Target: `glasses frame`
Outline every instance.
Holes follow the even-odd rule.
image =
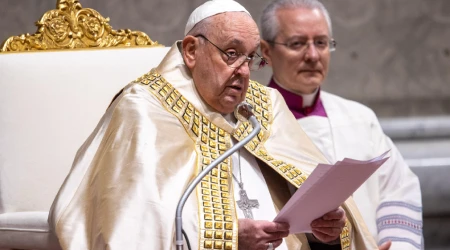
[[[253,58],[246,55],[242,53],[236,53],[238,58],[237,57],[236,62],[241,56],[245,56],[245,59],[240,65],[236,66],[231,66],[234,62],[231,63],[229,62],[232,57],[232,55],[230,55],[208,39],[204,35],[200,34],[195,36],[196,37],[200,37],[204,39],[214,46],[215,47],[222,53],[226,56],[227,56],[227,58],[226,62],[229,67],[234,68],[240,68],[245,62],[249,62],[255,59],[256,56],[257,57],[262,60],[257,69],[252,69],[252,68],[249,64],[249,68],[251,71],[255,71],[260,69],[266,66],[268,63],[266,59],[258,54],[259,53],[255,53],[255,56],[253,56]]]
[[[336,50],[337,42],[336,43],[335,39],[329,39],[328,43],[329,47],[328,47],[330,52],[332,52]],[[284,43],[272,41],[267,41],[267,42],[272,44],[283,45],[287,48],[294,51],[303,51],[301,50],[296,50],[291,48],[288,43]],[[309,42],[308,41],[307,45],[310,46],[311,43]],[[316,47],[316,45],[313,46]],[[309,48],[308,47],[304,47],[307,48]],[[314,42],[313,43],[314,45]]]

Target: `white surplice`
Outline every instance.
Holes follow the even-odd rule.
[[[391,250],[423,249],[422,228],[422,207],[420,186],[418,178],[410,169],[389,137],[384,134],[376,116],[372,110],[365,106],[356,102],[344,99],[321,90],[320,96],[328,117],[310,116],[298,119],[304,130],[320,149],[328,160],[333,163],[346,157],[361,160],[368,160],[390,149],[390,159],[382,166],[354,193],[353,197],[370,231],[379,244],[392,240]]]

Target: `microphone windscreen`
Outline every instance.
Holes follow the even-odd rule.
[[[246,102],[241,102],[243,103],[238,104],[234,112],[235,118],[242,122],[246,122],[252,115],[253,117],[253,111],[252,113],[253,108],[250,104]]]

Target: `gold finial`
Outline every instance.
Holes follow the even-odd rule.
[[[84,48],[95,47],[129,47],[153,45],[159,45],[156,41],[152,41],[145,33],[138,31],[132,31],[128,29],[113,30],[109,23],[109,18],[105,18],[94,9],[87,8],[83,8],[78,0],[58,0],[56,5],[57,9],[47,11],[36,24],[38,28],[36,34],[24,34],[8,38],[1,46],[0,52],[13,51],[24,51],[43,50],[66,49]]]

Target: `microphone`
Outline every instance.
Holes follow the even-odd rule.
[[[175,223],[176,225],[176,250],[183,250],[182,225],[182,211],[187,199],[192,192],[198,184],[211,170],[228,157],[248,143],[251,140],[259,133],[261,129],[261,125],[257,120],[252,111],[253,107],[249,104],[245,102],[241,102],[236,108],[234,112],[235,117],[241,122],[245,122],[248,120],[251,124],[253,129],[251,133],[242,140],[230,148],[217,158],[209,165],[199,173],[189,185],[183,194],[178,203],[176,211]]]

